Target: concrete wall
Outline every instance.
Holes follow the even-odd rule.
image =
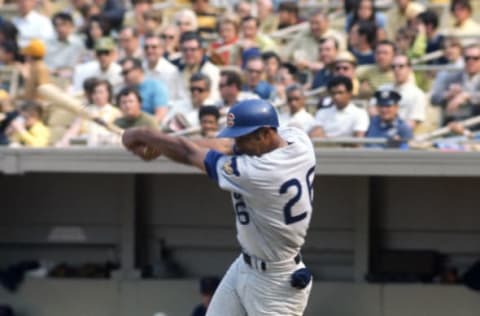
[[[121,214],[126,190],[135,190],[134,222],[128,221],[136,237],[135,261],[138,268],[151,264],[159,276],[165,275],[161,262],[162,241],[172,252],[172,258],[182,266],[186,277],[196,277],[207,274],[222,274],[239,250],[235,237],[234,220],[229,194],[221,191],[205,177],[197,174],[183,175],[142,175],[136,176],[104,174],[55,174],[49,173],[18,176],[0,176],[1,207],[0,236],[0,267],[24,259],[37,258],[54,263],[67,260],[72,263],[113,260],[120,261],[122,254],[124,225]],[[467,268],[474,259],[480,256],[480,216],[477,206],[476,188],[480,187],[480,178],[435,178],[381,177],[372,180],[370,204],[372,219],[367,215],[363,215],[375,233],[372,242],[384,249],[410,249],[435,250],[450,255],[454,264]],[[357,202],[362,196],[361,185],[366,178],[339,176],[318,176],[315,182],[315,204],[311,227],[303,253],[306,261],[321,280],[353,280],[355,243],[359,208]],[[79,228],[85,240],[62,241],[52,240],[52,234],[55,228]],[[134,183],[131,188],[127,184]]]
[[[199,301],[196,278],[206,274],[222,274],[239,251],[235,238],[234,219],[228,193],[221,192],[206,178],[188,168],[163,161],[147,164],[136,161],[122,153],[97,151],[85,153],[34,151],[26,153],[0,150],[0,180],[0,269],[19,260],[40,259],[50,265],[62,262],[77,263],[114,261],[123,263],[124,273],[119,274],[119,280],[28,280],[17,294],[12,295],[0,289],[0,302],[12,303],[25,316],[70,316],[149,315],[161,311],[174,315],[188,315],[194,303]],[[478,315],[480,296],[461,287],[432,285],[379,285],[362,283],[372,254],[381,249],[434,250],[449,255],[452,263],[463,270],[480,256],[480,214],[477,206],[480,169],[478,163],[480,157],[406,153],[346,152],[319,153],[318,173],[315,184],[315,211],[303,253],[305,261],[314,271],[316,282],[306,315],[413,316]],[[132,280],[131,268],[153,267],[153,273],[159,277],[170,275],[161,253],[170,252],[171,260],[182,268],[185,280]]]
[[[0,289],[0,303],[11,303],[20,316],[152,316],[159,311],[169,316],[182,316],[189,315],[194,306],[200,299],[197,293],[197,280],[165,281],[122,281],[54,280],[28,280],[17,294],[9,294]],[[332,316],[465,316],[477,316],[480,309],[480,294],[461,287],[449,286],[407,285],[390,285],[384,286],[363,284],[315,282],[305,316],[327,315]]]

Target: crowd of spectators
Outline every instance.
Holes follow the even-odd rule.
[[[214,137],[225,122],[226,112],[238,101],[253,98],[269,100],[278,108],[281,124],[299,127],[313,138],[384,138],[388,142],[370,146],[406,148],[408,142],[415,135],[480,114],[480,25],[476,20],[476,2],[468,0],[395,0],[385,1],[363,0],[318,1],[244,0],[187,0],[167,1],[143,0],[60,0],[56,1],[12,0],[13,14],[0,17],[0,72],[10,75],[0,77],[0,145],[39,147],[48,146],[66,147],[81,144],[91,146],[119,145],[119,139],[101,126],[66,112],[39,93],[38,87],[47,83],[58,85],[71,97],[80,99],[88,111],[102,120],[124,128],[144,126],[196,137]]]

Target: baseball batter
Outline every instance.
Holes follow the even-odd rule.
[[[174,137],[146,129],[127,130],[122,137],[125,147],[146,160],[156,159],[161,153],[176,161],[192,165],[206,172],[222,189],[232,192],[232,200],[236,218],[237,237],[243,252],[231,265],[214,295],[207,312],[208,316],[302,315],[307,303],[311,287],[311,274],[301,260],[300,250],[305,240],[312,212],[315,153],[309,138],[304,132],[296,128],[278,129],[278,119],[275,109],[264,100],[245,100],[232,107],[227,116],[227,127],[219,133],[219,137],[233,138],[234,147],[223,146],[219,141],[209,140],[195,143],[184,138]]]

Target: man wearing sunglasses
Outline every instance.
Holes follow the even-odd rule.
[[[305,104],[306,102],[303,87],[299,84],[292,84],[286,88],[286,96],[288,109],[288,113],[284,113],[280,115],[280,121],[281,125],[289,126],[293,126],[301,129],[305,131],[305,132],[309,132],[315,123],[315,119],[310,113],[306,111]]]
[[[409,58],[405,55],[401,54],[397,54],[393,59],[392,68],[394,76],[394,84],[387,84],[380,87],[381,90],[392,89],[399,93],[401,98],[398,103],[398,116],[402,119],[413,129],[415,128],[426,119],[426,113],[427,99],[425,93],[416,85],[415,81],[410,79],[413,74],[413,72]]]
[[[147,35],[144,42],[144,46],[145,60],[143,66],[145,70],[145,75],[149,78],[163,82],[167,86],[169,93],[169,100],[174,105],[187,100],[187,96],[180,87],[179,83],[181,79],[180,74],[176,66],[174,65],[164,57],[166,40],[162,37],[155,35]]]
[[[480,114],[480,81],[480,44],[472,44],[465,47],[463,51],[463,58],[465,62],[464,70],[452,73],[446,77],[444,81],[436,86],[436,89],[432,92],[431,103],[444,107],[444,123],[451,121],[463,119]]]
[[[121,66],[115,62],[116,58],[116,45],[113,39],[109,37],[102,37],[96,41],[94,49],[95,47],[96,60],[77,65],[74,70],[73,83],[74,90],[79,92],[83,90],[83,83],[87,78],[96,77],[99,79],[106,79],[111,83],[115,94],[120,90],[123,85],[123,79],[121,74],[122,70]]]
[[[126,86],[137,89],[141,95],[142,103],[142,111],[150,114],[154,116],[158,124],[162,124],[163,123],[168,111],[168,92],[166,86],[161,81],[145,78],[141,60],[134,58],[127,58],[121,61],[122,67],[122,73]]]
[[[220,98],[218,87],[220,76],[220,71],[218,67],[211,62],[205,52],[202,38],[195,32],[185,32],[181,35],[180,42],[180,46],[182,57],[176,64],[181,74],[182,80],[178,84],[183,84],[182,88],[184,89],[186,94],[189,95],[189,82],[192,75],[198,72],[205,74],[210,78],[211,82],[210,97],[217,102]]]
[[[352,92],[352,96],[356,97],[359,93],[360,84],[358,79],[356,75],[357,63],[356,57],[348,51],[343,51],[338,53],[334,65],[334,76],[344,76],[350,78],[352,81],[353,88]]]

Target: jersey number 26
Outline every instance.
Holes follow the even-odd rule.
[[[292,209],[294,206],[301,198],[303,190],[302,189],[302,183],[296,178],[292,178],[281,185],[279,191],[280,194],[286,194],[290,188],[290,187],[294,187],[296,189],[296,193],[286,204],[283,209],[284,217],[285,224],[289,225],[300,221],[307,217],[307,211],[297,215],[292,215]],[[242,198],[241,194],[235,193],[233,195],[236,200],[235,206],[235,210],[238,220],[240,224],[245,225],[249,224],[250,220],[248,212],[246,210],[246,205]],[[310,203],[313,203],[313,186],[314,166],[308,170],[308,171],[305,177],[305,180],[309,197]]]

